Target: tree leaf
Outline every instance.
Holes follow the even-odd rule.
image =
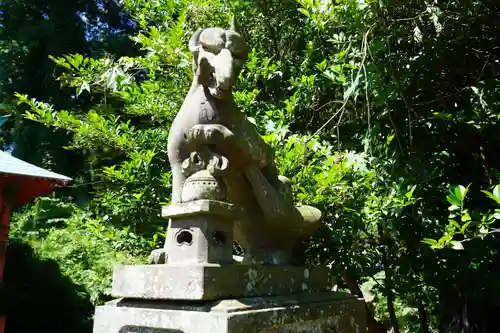
[[[433,239],[426,238],[422,240],[423,243],[428,244],[432,246],[434,246],[438,245],[438,241],[437,241]]]
[[[499,186],[500,185],[496,185],[493,190],[493,194],[495,198],[500,199]]]
[[[448,202],[453,206],[461,207],[461,203],[460,199],[453,194],[451,194],[447,196],[447,198]]]
[[[464,200],[467,193],[468,189],[461,185],[455,187],[454,192],[455,196],[461,201],[463,201]]]
[[[344,96],[344,100],[346,100],[350,98],[358,87],[359,83],[360,75],[357,75],[354,81],[350,84],[349,88],[345,91]]]
[[[488,197],[493,200],[497,203],[500,204],[500,198],[496,196],[492,193],[484,190],[480,191],[482,192]]]
[[[465,232],[465,231],[470,224],[472,222],[470,221],[462,225],[461,229],[461,233],[464,234]]]
[[[88,91],[86,92],[90,93],[90,86],[88,82],[83,82],[80,86],[77,92],[77,96],[78,96],[84,91]]]
[[[453,226],[457,229],[460,230],[461,228],[460,224],[454,220],[451,220],[449,221],[451,226]]]
[[[311,16],[309,11],[304,8],[300,8],[297,10],[306,16],[306,17],[310,18],[310,16]]]
[[[462,216],[461,217],[461,221],[464,222],[471,221],[471,218],[468,212],[463,212]]]

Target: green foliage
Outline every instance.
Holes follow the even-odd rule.
[[[446,247],[450,247],[456,250],[464,250],[465,243],[477,238],[483,239],[490,234],[498,232],[498,229],[492,227],[500,218],[500,208],[485,212],[477,210],[470,212],[465,206],[465,201],[469,187],[466,188],[461,185],[452,188],[447,198],[450,205],[448,209],[450,212],[448,219],[449,223],[446,227],[446,233],[437,240],[427,238],[422,241],[430,245],[432,249],[442,249]],[[496,204],[500,204],[500,198],[499,185],[495,185],[492,192],[482,191],[487,197],[493,200]]]
[[[153,242],[127,229],[117,229],[105,224],[105,219],[92,219],[87,212],[81,210],[72,204],[49,198],[39,198],[33,207],[22,214],[18,214],[12,222],[11,236],[18,241],[29,244],[42,260],[52,260],[58,263],[62,275],[68,278],[76,285],[81,287],[82,297],[88,297],[95,306],[110,298],[112,269],[115,264],[122,263],[143,263]]]
[[[60,89],[60,84],[52,77],[58,70],[56,65],[50,58],[78,52],[87,55],[103,54],[109,52],[123,55],[134,54],[136,51],[129,39],[121,37],[134,31],[133,26],[127,23],[128,19],[119,8],[116,1],[103,0],[98,2],[85,0],[69,1],[60,0],[29,1],[6,0],[0,4],[0,24],[2,28],[0,32],[1,53],[0,58],[0,100],[2,104],[0,114],[13,113],[12,119],[3,129],[4,147],[15,145],[16,155],[29,162],[47,167],[72,177],[85,177],[80,166],[83,162],[85,153],[64,150],[64,146],[72,139],[63,132],[55,132],[31,121],[26,121],[23,116],[26,107],[16,107],[14,93],[20,92],[51,103],[58,107],[70,108],[82,103],[75,100],[69,91]],[[113,29],[118,29],[122,33],[112,34]],[[72,195],[80,195],[79,191],[74,191]]]
[[[390,319],[387,312],[387,298],[384,292],[384,281],[386,276],[384,271],[380,271],[372,277],[368,277],[365,282],[360,286],[366,299],[371,303],[378,318],[380,318],[382,322],[389,326],[390,326]],[[397,315],[399,325],[402,332],[410,333],[419,331],[419,320],[418,309],[407,304],[399,298],[394,303],[395,311]]]
[[[182,103],[184,91],[189,83],[190,62],[185,45],[182,41],[184,34],[182,27],[186,16],[167,3],[161,10],[170,10],[157,25],[149,23],[134,39],[145,53],[138,57],[123,57],[113,60],[108,58],[94,59],[73,55],[52,59],[64,70],[58,79],[63,86],[75,89],[76,96],[88,95],[95,102],[91,107],[77,110],[55,112],[52,105],[29,98],[25,95],[18,95],[18,104],[27,104],[31,110],[27,113],[28,118],[73,134],[73,140],[69,149],[91,151],[89,182],[96,182],[93,193],[96,197],[93,203],[98,205],[99,214],[108,216],[110,222],[129,225],[151,235],[158,231],[160,202],[168,202],[170,193],[170,174],[165,170],[166,142],[170,123]],[[140,15],[139,22],[143,20],[150,5],[147,1],[141,11],[134,6]]]

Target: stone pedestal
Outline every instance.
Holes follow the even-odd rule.
[[[364,302],[347,294],[338,292],[326,293],[304,293],[285,296],[245,298],[206,302],[187,302],[128,300],[118,300],[110,302],[103,306],[97,307],[94,322],[94,333],[360,333],[365,332],[365,323]]]
[[[228,298],[281,295],[308,292],[318,292],[331,291],[335,284],[335,278],[330,270],[326,268],[310,268],[298,267],[230,265],[224,266],[207,264],[193,265],[169,265],[126,265],[115,268],[113,275],[112,296],[116,298],[137,298],[154,300],[214,300]]]
[[[316,268],[235,264],[232,257],[232,227],[240,212],[234,205],[212,200],[200,200],[163,208],[163,215],[171,220],[165,247],[167,263],[154,265],[126,265],[115,268],[113,275],[112,296],[118,299],[96,309],[93,333],[334,333],[365,333],[364,302],[347,294],[333,291],[336,279],[328,268]]]

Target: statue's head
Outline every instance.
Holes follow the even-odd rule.
[[[219,28],[198,29],[191,38],[189,44],[189,48],[193,55],[193,70],[196,82],[206,87],[212,96],[219,99],[223,99],[231,96],[232,89],[245,62],[247,60],[248,52],[247,46],[243,38],[237,31],[235,19],[233,18],[230,29],[226,30]]]

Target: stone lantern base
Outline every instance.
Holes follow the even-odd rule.
[[[212,300],[243,297],[268,296],[292,294],[307,292],[323,292],[333,290],[336,284],[335,277],[331,270],[325,267],[296,267],[276,266],[200,264],[196,265],[165,264],[163,265],[129,265],[117,266],[113,273],[112,293],[113,298],[127,298],[157,300]]]
[[[307,293],[285,296],[259,297],[200,302],[172,301],[156,301],[121,299],[110,302],[103,306],[97,307],[95,316],[93,333],[335,333],[361,333],[366,331],[364,301],[348,294],[337,292],[326,292],[324,293]]]

